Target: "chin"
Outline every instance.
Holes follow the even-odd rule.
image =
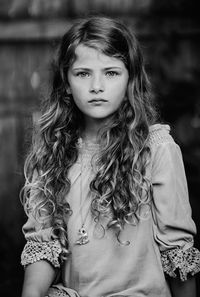
[[[91,118],[93,118],[95,120],[102,120],[102,121],[109,118],[112,114],[108,114],[104,115],[99,115],[91,116]]]

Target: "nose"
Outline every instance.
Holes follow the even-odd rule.
[[[103,92],[105,87],[104,84],[103,78],[101,74],[96,74],[95,76],[94,74],[92,81],[91,80],[90,92],[93,93],[98,94],[99,92]]]

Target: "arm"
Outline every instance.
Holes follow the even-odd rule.
[[[196,297],[196,284],[195,277],[191,277],[184,281],[184,282],[177,278],[169,278],[169,282],[171,290],[172,296],[175,297]]]
[[[23,283],[22,297],[44,297],[53,281],[55,277],[56,273],[56,271],[50,263],[46,261],[42,260],[32,264],[30,264],[25,268],[24,285]]]
[[[44,297],[55,278],[60,268],[60,256],[62,249],[59,239],[53,232],[53,227],[51,223],[51,217],[47,217],[43,216],[39,219],[35,216],[35,206],[40,199],[40,197],[38,196],[36,188],[30,184],[31,188],[30,195],[28,202],[28,218],[26,222],[23,226],[22,230],[26,240],[27,241],[22,252],[21,257],[21,264],[25,267],[24,280],[22,292],[22,297]],[[33,183],[38,175],[35,170],[33,178]],[[37,195],[34,194],[35,189]]]
[[[169,135],[164,137],[160,132],[160,136],[156,138],[157,142],[152,148],[153,155],[152,172],[153,194],[153,205],[154,233],[155,239],[159,247],[161,255],[161,260],[164,272],[169,282],[173,297],[196,297],[196,287],[195,280],[193,276],[200,271],[199,265],[200,261],[200,252],[193,247],[193,238],[196,233],[196,227],[191,216],[191,207],[189,201],[186,176],[185,175],[184,166],[180,149]]]

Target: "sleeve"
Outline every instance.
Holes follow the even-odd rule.
[[[163,269],[166,274],[171,277],[175,277],[179,276],[182,281],[187,279],[188,274],[193,275],[200,271],[200,253],[197,249],[193,247],[193,238],[196,233],[196,228],[191,216],[191,209],[188,196],[187,182],[186,179],[182,156],[179,146],[170,137],[170,141],[160,143],[154,146],[152,154],[152,175],[153,197],[153,207],[154,233],[155,239],[158,244],[160,250]]]
[[[28,219],[22,228],[23,233],[27,242],[26,243],[22,252],[21,257],[21,263],[24,267],[40,260],[46,260],[50,262],[54,267],[60,267],[60,255],[62,251],[61,245],[57,237],[54,233],[49,219],[47,218],[44,222],[37,220],[33,214],[33,211],[30,211],[28,215]],[[37,172],[34,172],[31,193],[28,204],[30,209],[34,210],[34,205],[36,204],[36,200],[37,194],[35,196],[34,182],[37,176]]]
[[[29,215],[28,219],[24,226],[23,226],[22,230],[27,241],[22,252],[21,257],[21,265],[26,266],[29,264],[36,262],[40,260],[46,260],[50,262],[54,267],[60,267],[60,255],[62,250],[61,245],[58,239],[54,234],[52,226],[45,226],[45,228],[42,228],[40,223],[31,215]]]

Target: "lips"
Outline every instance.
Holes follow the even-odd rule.
[[[105,102],[109,102],[107,100],[100,98],[95,98],[90,100],[87,102],[92,103],[96,103]]]

